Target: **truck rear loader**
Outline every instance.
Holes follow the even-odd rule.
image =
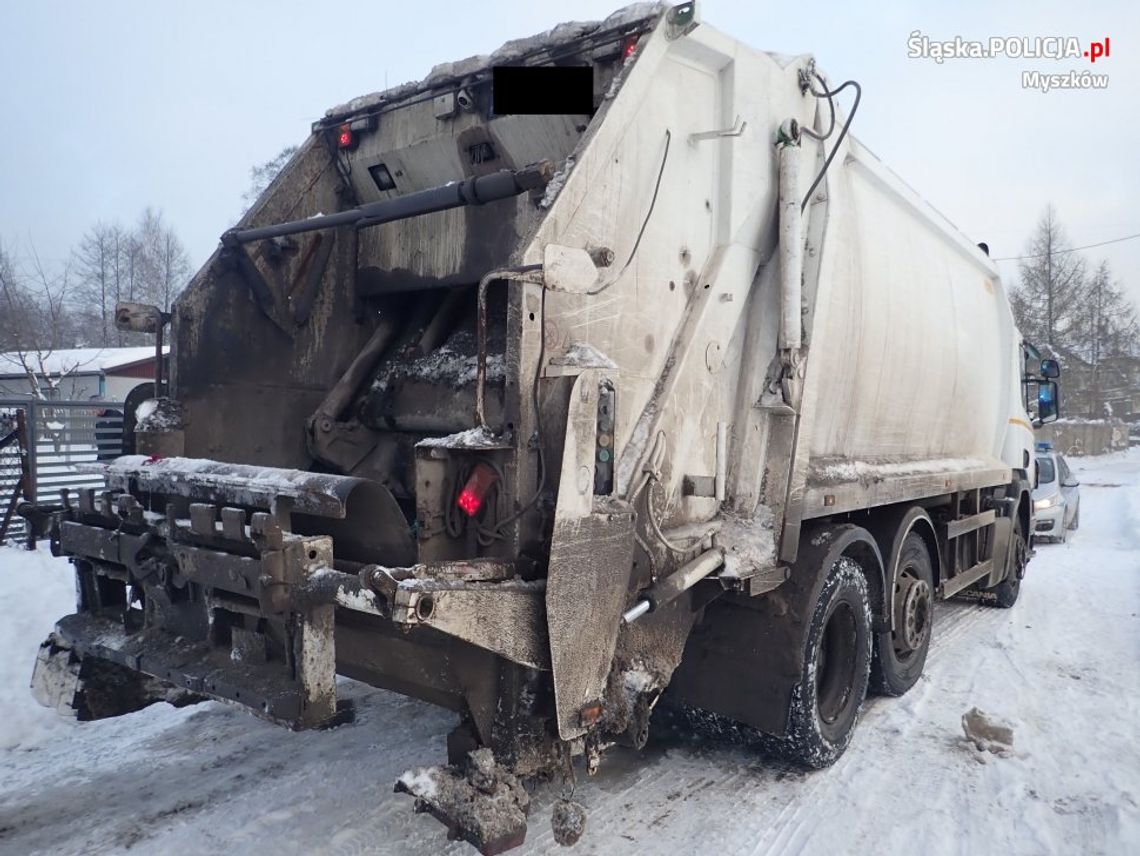
[[[1007,607],[1015,601],[1032,547],[1033,423],[1056,416],[1056,370],[1020,338],[995,264],[848,133],[861,89],[829,82],[811,59],[759,52],[700,22],[696,4],[632,6],[599,23],[571,23],[331,110],[179,297],[170,314],[124,305],[119,322],[130,329],[171,330],[170,382],[135,412],[137,452],[104,465],[105,489],[65,494],[48,518],[53,548],[75,565],[79,603],[41,646],[32,686],[39,700],[84,720],[124,714],[156,701],[224,700],[294,729],[330,727],[352,715],[337,696],[338,674],[455,710],[446,764],[408,771],[395,786],[486,854],[504,851],[524,840],[529,784],[584,766],[592,774],[612,743],[643,747],[656,705],[706,712],[767,734],[784,754],[812,768],[830,765],[847,747],[867,691],[902,695],[920,678],[930,641],[934,601],[968,591]],[[573,841],[581,824],[567,823],[559,840]]]

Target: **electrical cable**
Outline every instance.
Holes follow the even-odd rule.
[[[671,139],[670,129],[665,130],[665,144],[661,162],[653,192],[648,209],[634,244],[628,257],[620,270],[604,284],[593,290],[584,293],[590,297],[602,293],[620,279],[631,263],[635,256],[654,210],[668,157]]]
[[[477,542],[482,546],[488,546],[496,540],[501,540],[503,536],[497,531],[497,525],[489,528],[484,521],[493,508],[497,514],[502,495],[500,485],[505,484],[505,477],[500,466],[491,460],[483,458],[456,470],[457,479],[447,492],[449,498],[444,517],[445,532],[451,537],[457,538],[461,537],[467,526],[473,524]],[[458,497],[472,472],[480,464],[485,464],[495,472],[496,479],[487,494],[494,497],[492,501],[485,502],[475,517],[462,514],[458,504]]]
[[[709,533],[696,537],[688,546],[681,546],[674,543],[666,536],[655,518],[652,493],[652,484],[662,484],[659,471],[666,452],[664,431],[658,430],[648,460],[643,468],[642,475],[635,488],[629,495],[630,504],[635,504],[639,496],[648,485],[650,490],[646,491],[646,515],[653,533],[664,546],[671,551],[680,555],[684,555],[690,552],[699,544],[707,538]],[[635,537],[642,548],[650,558],[652,573],[655,561],[646,544],[641,539],[635,529]]]
[[[664,533],[656,519],[653,508],[652,486],[661,484],[660,480],[656,475],[652,475],[649,480],[650,487],[646,494],[646,514],[652,530],[660,542],[671,551],[680,555],[684,555],[690,552],[709,537],[709,533],[694,537],[688,545],[680,546],[671,541]]]
[[[535,492],[517,511],[496,525],[494,532],[501,535],[502,529],[519,518],[535,504],[544,490],[547,476],[547,469],[543,444],[543,433],[541,419],[541,410],[539,406],[539,384],[545,353],[545,309],[547,289],[544,284],[541,288],[539,322],[540,341],[538,358],[532,385],[532,402],[535,419],[535,442],[537,447],[540,477]]]
[[[489,492],[494,494],[494,500],[485,504],[478,515],[472,519],[476,526],[476,541],[483,546],[488,546],[496,540],[502,540],[502,536],[498,529],[498,524],[493,522],[489,528],[484,523],[489,511],[493,509],[498,517],[499,505],[503,495],[500,487],[506,484],[505,474],[499,465],[492,460],[487,459],[482,461],[494,471],[496,478]]]
[[[856,95],[850,113],[847,117],[832,149],[826,158],[824,164],[806,194],[801,204],[801,212],[805,210],[813,194],[823,179],[848,132],[861,100],[861,85],[853,80],[848,80],[835,89],[817,93],[813,87],[810,91],[818,98],[823,97],[832,98],[840,93],[849,86],[854,86]]]
[[[1094,248],[1140,238],[1140,233],[1134,234],[1086,245],[1045,253],[1034,254],[1012,257],[993,258],[993,261],[1003,261],[1020,260],[1062,255],[1073,252],[1086,249]]]

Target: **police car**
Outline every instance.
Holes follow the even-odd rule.
[[[1045,538],[1064,543],[1069,532],[1078,529],[1080,507],[1079,482],[1072,473],[1062,455],[1054,451],[1050,442],[1037,443],[1037,485],[1032,494],[1035,514],[1035,538],[1039,540]]]

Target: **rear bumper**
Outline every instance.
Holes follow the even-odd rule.
[[[335,690],[338,673],[456,710],[475,707],[475,696],[483,700],[482,732],[489,732],[503,660],[537,672],[549,669],[543,581],[521,581],[513,561],[489,559],[384,566],[375,559],[398,553],[406,562],[405,535],[370,531],[407,523],[385,514],[383,487],[331,476],[260,470],[257,485],[287,486],[297,497],[254,495],[243,468],[197,462],[176,465],[169,458],[157,466],[131,471],[121,459],[107,478],[119,491],[83,491],[52,517],[52,550],[74,559],[79,595],[78,613],[61,619],[37,665],[41,701],[55,707],[77,690],[70,684],[82,670],[91,682],[108,670],[143,675],[158,698],[171,689],[244,705],[258,715],[293,728],[322,727],[342,720]],[[272,511],[254,510],[264,500]]]
[[[296,728],[333,725],[344,721],[352,714],[347,705],[338,705],[334,694],[328,698],[303,692],[306,686],[270,662],[239,662],[219,647],[174,636],[157,629],[129,633],[120,621],[88,614],[74,614],[61,618],[41,650],[33,677],[33,692],[41,703],[82,719],[95,719],[131,712],[153,702],[207,697],[242,704],[264,718]],[[137,685],[147,690],[135,703],[91,705],[90,694],[107,695],[98,675],[115,674],[120,685],[129,674],[138,675]],[[114,695],[124,702],[118,689]]]

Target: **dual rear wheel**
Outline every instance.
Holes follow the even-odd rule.
[[[920,678],[929,647],[934,599],[932,563],[923,538],[911,532],[903,542],[894,589],[894,629],[875,633],[867,579],[861,566],[846,556],[835,562],[828,571],[813,612],[805,646],[805,665],[802,677],[793,690],[783,751],[791,760],[812,768],[823,768],[837,760],[849,744],[868,690],[888,695],[902,695]]]
[[[792,692],[786,735],[781,742],[783,754],[791,760],[815,769],[831,765],[848,747],[868,690],[887,696],[901,696],[916,684],[923,672],[931,641],[935,594],[933,563],[926,541],[914,530],[906,535],[899,552],[891,588],[890,627],[877,633],[874,629],[870,594],[864,569],[851,558],[842,557],[830,567],[813,610],[806,642],[803,674]],[[993,589],[998,607],[1009,608],[1016,602],[1029,553],[1020,518],[1015,516],[1006,579]]]
[[[917,682],[922,673],[929,648],[933,619],[934,589],[933,566],[926,543],[920,535],[912,531],[905,538],[900,550],[893,588],[892,628],[877,635],[875,657],[872,669],[871,686],[876,693],[889,696],[901,696]]]

